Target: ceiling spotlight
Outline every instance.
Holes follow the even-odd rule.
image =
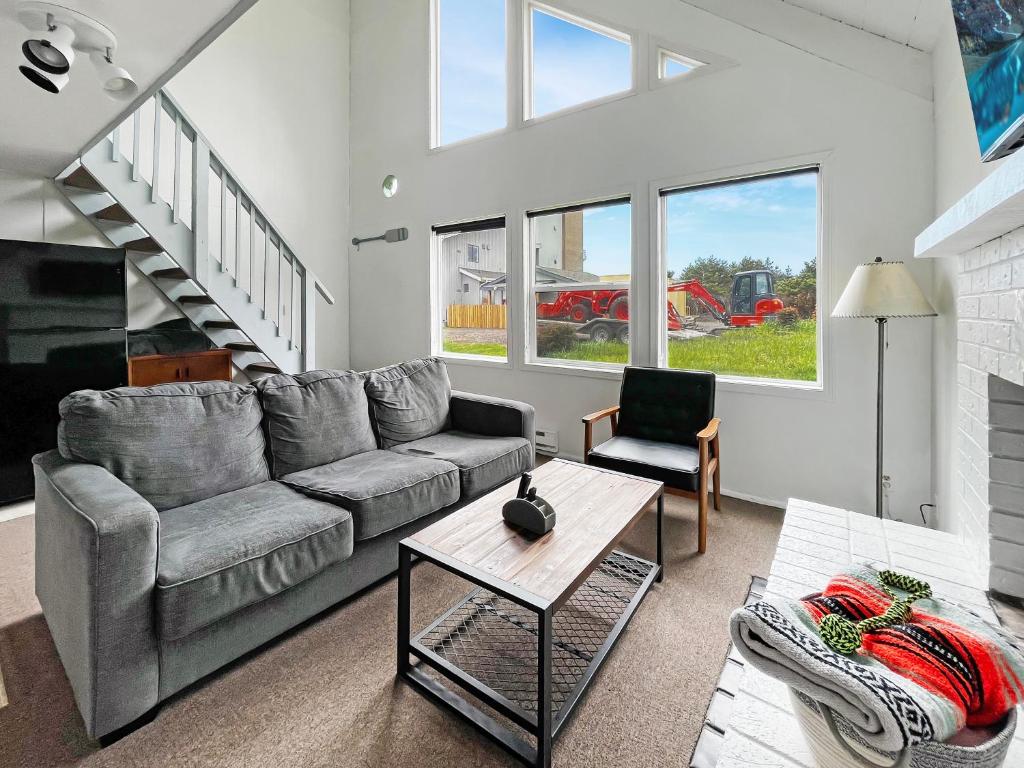
[[[113,63],[113,54],[117,47],[116,37],[108,27],[81,12],[48,2],[37,0],[20,0],[17,5],[17,16],[20,23],[34,33],[21,47],[28,63],[19,67],[19,71],[34,84],[51,93],[59,93],[68,82],[76,51],[89,54],[104,90],[113,100],[130,101],[140,92],[137,83],[128,71]]]
[[[59,75],[66,74],[69,70],[75,58],[75,54],[72,46],[75,39],[74,30],[67,26],[55,22],[53,14],[46,14],[46,31],[39,38],[26,40],[23,44],[22,51],[30,64],[47,73]]]
[[[69,81],[70,79],[68,74],[52,74],[38,70],[26,65],[20,65],[19,70],[28,80],[44,90],[55,94],[60,92]]]
[[[137,83],[129,72],[123,68],[113,63],[111,50],[109,48],[104,52],[93,52],[90,57],[94,65],[105,92],[111,98],[118,101],[130,101],[138,94],[139,90]]]

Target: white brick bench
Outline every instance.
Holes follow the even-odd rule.
[[[882,520],[810,502],[790,500],[765,595],[796,599],[822,589],[839,568],[854,562],[873,562],[928,580],[936,594],[967,604],[995,623],[999,623],[986,598],[980,576],[974,572],[961,542],[953,535],[888,520]],[[746,665],[728,722],[717,768],[817,768],[792,711],[786,686]],[[1024,729],[1019,727],[1005,764],[1006,768],[1024,767]]]

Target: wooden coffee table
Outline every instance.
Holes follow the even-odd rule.
[[[398,646],[398,676],[433,701],[459,715],[528,765],[551,766],[552,744],[653,583],[662,579],[663,484],[565,460],[553,460],[533,472],[538,493],[557,510],[556,528],[542,537],[528,537],[503,523],[501,505],[515,496],[518,482],[510,482],[399,543]],[[476,585],[470,593],[413,637],[410,625],[410,572],[413,559],[430,562]],[[657,504],[657,563],[613,549],[655,500]],[[454,683],[490,709],[485,711],[453,689]]]

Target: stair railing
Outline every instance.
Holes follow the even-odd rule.
[[[180,265],[206,290],[213,269],[229,273],[237,287],[246,291],[250,302],[258,304],[265,318],[273,322],[278,336],[286,339],[290,348],[300,350],[306,371],[315,367],[315,301],[317,292],[331,305],[335,300],[326,287],[298,257],[279,230],[171,95],[162,89],[130,115],[110,135],[112,161],[129,160],[133,181],[144,181],[152,186],[152,202],[168,204],[173,222],[183,224],[193,233],[192,263]]]

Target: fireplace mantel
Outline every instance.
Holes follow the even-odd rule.
[[[915,258],[929,258],[960,255],[1007,233],[1024,226],[1024,149],[1014,154],[918,235],[915,241]]]

